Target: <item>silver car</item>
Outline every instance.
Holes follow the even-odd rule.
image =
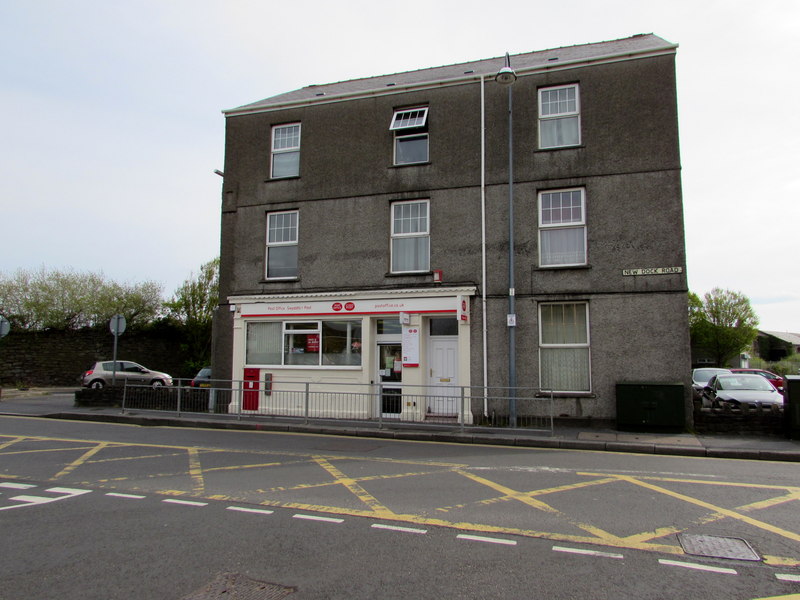
[[[81,376],[82,386],[99,389],[111,384],[115,375],[117,384],[125,383],[143,385],[150,385],[154,387],[171,386],[174,382],[169,374],[151,370],[135,362],[117,360],[116,365],[116,371],[114,375],[114,361],[101,361],[96,363]]]
[[[774,410],[782,410],[784,403],[784,398],[767,379],[759,375],[736,373],[713,376],[704,389],[703,394],[713,408],[770,408]]]

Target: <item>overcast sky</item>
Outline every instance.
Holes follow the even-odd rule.
[[[18,269],[61,268],[100,272],[119,282],[157,281],[169,296],[199,265],[218,255],[221,179],[212,171],[223,168],[224,118],[221,111],[315,83],[325,83],[558,47],[653,33],[678,44],[677,67],[689,288],[701,295],[717,286],[747,294],[759,316],[761,329],[800,332],[800,77],[800,3],[795,0],[547,1],[431,0],[425,3],[311,0],[278,1],[166,0],[6,0],[0,13],[0,225],[0,272],[11,274]]]

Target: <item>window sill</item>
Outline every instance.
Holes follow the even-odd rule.
[[[589,264],[584,265],[568,265],[562,266],[558,265],[548,266],[542,266],[534,267],[534,271],[540,272],[543,271],[549,271],[580,270],[588,270],[594,268]]]
[[[434,272],[430,271],[419,271],[415,272],[403,272],[399,273],[389,272],[385,274],[385,277],[409,277],[432,276]]]
[[[289,277],[287,278],[275,278],[263,279],[258,283],[262,284],[281,283],[294,282],[299,281],[299,277]]]
[[[391,165],[390,168],[398,168],[418,166],[430,165],[432,161],[425,161],[421,162],[405,163]]]
[[[585,144],[577,144],[579,145],[574,145],[554,147],[542,148],[538,148],[533,152],[550,152],[563,150],[578,149],[582,149],[586,147]]]
[[[287,181],[300,179],[300,175],[292,175],[294,176],[278,177],[273,178],[271,177],[266,179],[264,183],[269,183],[281,181]]]

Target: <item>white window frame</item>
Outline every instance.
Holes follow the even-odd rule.
[[[429,162],[430,153],[429,142],[429,135],[426,129],[427,125],[428,107],[415,107],[413,108],[396,109],[390,124],[389,130],[394,132],[393,149],[393,164],[397,166],[415,164],[423,164]],[[424,139],[426,149],[424,159],[420,160],[399,162],[398,144],[405,140],[415,139],[413,138]]]
[[[299,274],[299,256],[295,268],[295,274],[286,276],[270,276],[269,271],[269,254],[270,248],[293,246],[299,247],[299,210],[289,210],[285,211],[279,211],[267,213],[266,226],[266,246],[264,272],[265,279],[270,280],[290,280],[297,279]],[[272,242],[270,240],[270,227],[272,218],[281,215],[288,215],[291,214],[296,215],[296,221],[294,229],[294,238],[288,241],[284,240]]]
[[[545,190],[538,192],[538,217],[539,233],[538,237],[539,247],[539,266],[543,268],[555,268],[575,266],[585,266],[588,262],[588,245],[586,210],[586,193],[584,188],[564,188],[566,189]],[[575,262],[545,262],[543,249],[545,245],[543,239],[548,231],[557,231],[560,230],[582,230],[583,254],[582,260]],[[543,196],[550,194],[573,193],[580,192],[580,205],[581,215],[579,220],[563,221],[556,223],[545,223]]]
[[[415,273],[426,273],[430,271],[430,201],[426,199],[424,200],[416,200],[392,202],[390,205],[391,218],[390,227],[391,234],[390,239],[390,272],[394,274]],[[424,268],[413,270],[394,270],[395,240],[406,239],[410,238],[427,238],[427,253]],[[426,208],[425,231],[405,233],[396,233],[395,228],[395,207],[409,204],[418,204],[425,205]]]
[[[540,385],[543,390],[564,393],[591,393],[592,387],[591,348],[589,302],[585,301],[574,301],[570,302],[563,302],[541,303],[538,308],[539,326],[539,363]],[[543,356],[548,349],[586,350],[587,355],[586,362],[586,384],[585,389],[548,389],[547,380],[548,375],[545,371],[545,360]],[[547,343],[543,342],[545,325],[542,315],[543,308],[554,306],[583,306],[585,313],[585,342]]]
[[[297,122],[278,125],[272,127],[271,138],[270,178],[274,179],[281,179],[299,176],[299,160],[302,130],[301,132],[301,123]],[[275,175],[275,157],[279,155],[293,153],[297,154],[297,172],[285,175]],[[276,149],[276,141],[277,133],[282,130],[297,127],[297,141],[296,145],[282,147]]]
[[[390,125],[390,131],[395,131],[407,129],[418,129],[426,126],[428,111],[428,107],[417,107],[413,108],[399,109],[394,111],[393,118]]]
[[[364,325],[362,319],[303,319],[279,321],[273,321],[251,320],[246,322],[245,330],[246,334],[245,341],[246,350],[245,359],[247,365],[270,368],[305,369],[317,369],[360,370],[363,364],[363,358],[361,351],[363,340],[363,329]],[[350,344],[350,350],[344,354],[354,356],[358,360],[353,360],[351,364],[326,364],[326,355],[324,351],[326,346],[325,323],[334,323],[347,324],[347,339]],[[255,346],[254,341],[250,339],[251,331],[250,325],[267,323],[273,325],[271,329],[276,334],[272,340],[271,352],[278,359],[274,362],[251,362],[247,360],[250,355],[250,350]],[[316,335],[319,346],[315,361],[308,363],[299,362],[294,364],[287,360],[287,348],[296,347],[291,343],[293,336],[307,336]],[[351,331],[358,329],[358,338],[351,338]],[[295,330],[292,326],[301,326]],[[263,340],[258,340],[266,347]]]
[[[570,147],[579,146],[582,142],[582,137],[580,111],[580,91],[578,83],[565,85],[542,88],[538,89],[538,104],[539,126],[538,130],[539,138],[539,148],[544,149]],[[577,141],[564,144],[544,145],[542,139],[542,124],[549,121],[553,121],[561,119],[573,119],[577,119]],[[544,94],[548,92],[554,92],[572,88],[575,90],[575,109],[556,112],[543,116]]]

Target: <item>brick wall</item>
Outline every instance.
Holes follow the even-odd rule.
[[[0,385],[11,386],[22,384],[29,386],[79,386],[79,376],[97,360],[111,360],[113,353],[113,335],[107,330],[16,332],[12,331],[5,337],[0,339]],[[184,363],[187,358],[181,350],[182,338],[175,330],[167,328],[161,330],[127,331],[118,338],[117,359],[135,361],[151,369],[165,372],[175,377],[192,377],[195,373],[185,373]]]

